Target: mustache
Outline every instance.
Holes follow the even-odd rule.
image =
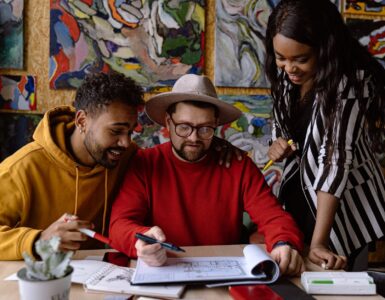
[[[194,143],[190,142],[184,142],[182,145],[182,147],[187,146],[198,146],[198,145],[202,146],[204,145],[203,142],[199,141],[198,141]]]

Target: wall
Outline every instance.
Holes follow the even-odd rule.
[[[0,74],[12,74],[14,75],[25,74],[37,76],[37,112],[41,113],[55,106],[71,104],[75,95],[75,90],[50,90],[48,77],[49,67],[49,46],[50,4],[50,0],[25,0],[24,19],[24,38],[25,42],[24,47],[24,51],[25,67],[23,71],[17,70],[0,70]],[[214,77],[214,44],[215,22],[215,0],[207,0],[206,19],[205,72],[212,80]],[[218,88],[218,92],[222,94],[243,94],[268,93],[266,89],[223,88],[222,88]],[[146,94],[146,99],[151,95]]]

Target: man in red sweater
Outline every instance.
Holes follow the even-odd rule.
[[[148,101],[145,106],[147,113],[152,120],[166,127],[170,133],[170,142],[149,149],[139,150],[131,161],[119,194],[113,205],[110,226],[110,236],[113,247],[132,257],[140,256],[148,265],[157,266],[164,264],[167,258],[166,251],[158,244],[148,244],[135,238],[135,233],[139,232],[161,241],[166,241],[183,246],[200,245],[217,245],[236,244],[241,242],[242,222],[243,211],[247,211],[260,232],[264,235],[267,249],[279,265],[282,274],[296,275],[304,270],[303,261],[298,251],[302,250],[302,234],[289,214],[284,211],[265,182],[262,174],[249,157],[245,157],[240,161],[233,161],[230,168],[218,167],[215,150],[210,147],[216,126],[235,121],[242,114],[238,109],[218,99],[213,85],[207,77],[189,74],[181,77],[175,84],[171,92],[159,94]]]

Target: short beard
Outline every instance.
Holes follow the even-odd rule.
[[[92,133],[88,132],[85,137],[84,141],[84,145],[89,154],[94,160],[96,163],[108,169],[110,169],[114,168],[117,164],[118,163],[111,163],[107,158],[106,150],[100,149],[99,145],[95,144]]]
[[[182,144],[180,148],[181,149],[177,149],[173,143],[171,142],[173,148],[177,155],[183,159],[189,162],[196,162],[200,160],[207,154],[208,150],[204,150],[204,148],[199,152],[198,152],[196,156],[192,156],[187,153],[184,151],[185,143]],[[198,144],[202,145],[203,147],[203,144],[198,142]]]

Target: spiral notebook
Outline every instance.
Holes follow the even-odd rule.
[[[72,282],[82,283],[86,291],[90,291],[109,292],[136,295],[150,296],[168,298],[179,298],[181,295],[185,287],[184,285],[168,285],[146,286],[133,286],[130,282],[135,269],[134,268],[122,267],[105,262],[88,260],[73,260],[71,263],[75,270],[73,275]]]
[[[248,245],[243,249],[244,256],[240,257],[191,257],[169,258],[164,266],[160,267],[151,267],[147,265],[140,259],[138,259],[136,270],[131,281],[133,285],[160,284],[170,283],[175,284],[194,284],[198,283],[205,284],[210,287],[230,285],[252,284],[261,283],[267,284],[276,281],[279,276],[279,268],[275,261],[258,245]]]

